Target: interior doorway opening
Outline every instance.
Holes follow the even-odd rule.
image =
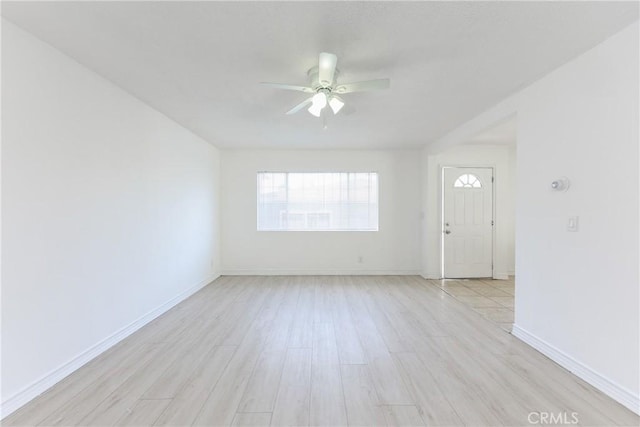
[[[441,228],[442,232],[441,247],[442,273],[444,278],[492,278],[494,274],[494,206],[493,197],[494,171],[493,167],[460,167],[444,166],[442,170]]]
[[[444,291],[505,330],[510,332],[514,320],[516,277],[515,263],[516,175],[516,115],[498,122],[466,140],[461,144],[440,152],[429,155],[428,168],[432,180],[428,190],[432,196],[429,211],[433,220],[427,223],[428,236],[433,236],[431,251],[427,253],[427,277],[441,279],[435,282]],[[451,193],[468,193],[469,195],[458,195],[458,215],[466,210],[464,206],[471,197],[470,205],[475,209],[485,205],[477,200],[480,196],[474,196],[487,181],[476,168],[493,170],[493,181],[488,185],[492,189],[493,209],[490,215],[493,222],[491,233],[491,270],[481,274],[467,273],[457,274],[447,261],[447,240],[460,232],[454,229],[448,218],[446,195],[448,186]],[[453,173],[451,177],[446,176],[448,169]],[[464,248],[463,243],[458,242],[459,248]],[[458,187],[453,186],[459,178]]]

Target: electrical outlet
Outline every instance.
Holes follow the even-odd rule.
[[[567,225],[567,231],[572,232],[577,232],[578,230],[578,216],[571,216],[568,218]]]

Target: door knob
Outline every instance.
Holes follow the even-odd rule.
[[[445,230],[444,232],[445,234],[449,234],[452,232],[449,230]]]

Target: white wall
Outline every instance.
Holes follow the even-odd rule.
[[[332,274],[336,273],[417,274],[420,268],[420,151],[291,151],[223,150],[222,155],[222,263],[224,274]],[[256,232],[256,175],[257,171],[347,171],[379,173],[379,232]],[[358,256],[363,256],[363,263],[358,262]]]
[[[18,407],[93,356],[217,276],[219,260],[218,215],[218,154],[217,149],[82,66],[4,20],[2,27],[2,185],[2,387],[3,415]]]
[[[432,148],[443,149],[463,142],[475,133],[514,114],[518,117],[516,218],[516,322],[513,333],[626,406],[640,413],[640,361],[639,198],[639,27],[636,23],[533,84],[471,120],[433,144]],[[571,179],[571,188],[565,194],[550,191],[550,182],[564,174]],[[566,232],[567,217],[579,215],[579,232]]]
[[[493,277],[499,279],[506,279],[509,274],[513,274],[513,253],[514,195],[511,190],[514,177],[512,167],[509,160],[512,147],[505,145],[459,145],[451,148],[441,153],[429,154],[429,147],[424,150],[422,163],[425,169],[423,180],[425,190],[423,196],[426,200],[424,204],[425,214],[425,221],[422,275],[427,278],[442,278],[441,265],[441,191],[441,172],[443,166],[485,166],[494,168],[495,185],[494,200],[495,209],[494,216],[495,223],[494,268]]]
[[[637,23],[522,91],[518,113],[518,158],[516,324],[519,335],[550,351],[560,352],[584,367],[583,375],[629,406],[640,409],[640,379],[639,256],[638,242],[639,232],[639,108],[639,56],[638,27]],[[564,174],[571,180],[571,187],[566,194],[550,191],[550,182]],[[568,216],[579,215],[579,232],[566,232]]]
[[[508,167],[509,183],[507,197],[508,201],[504,219],[506,220],[507,242],[507,247],[506,251],[507,257],[506,261],[507,265],[507,273],[512,276],[516,274],[515,267],[516,241],[516,208],[517,186],[517,149],[516,145],[510,145],[508,152]]]

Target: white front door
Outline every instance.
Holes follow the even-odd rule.
[[[493,237],[492,233],[493,225],[493,168],[444,167],[443,172],[443,273],[445,278],[459,278],[492,277],[493,251]]]

